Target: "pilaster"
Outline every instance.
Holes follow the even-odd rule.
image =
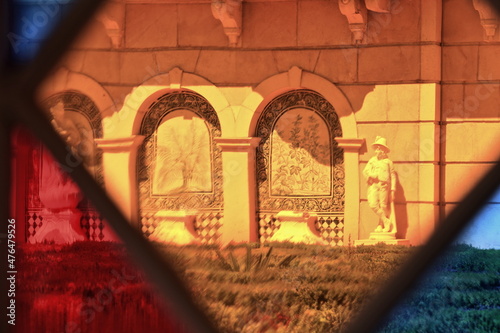
[[[365,139],[351,138],[344,138],[338,137],[334,139],[337,141],[339,147],[344,150],[345,188],[345,201],[344,224],[344,245],[346,245],[350,242],[359,239],[359,218],[360,196],[359,161],[359,155],[362,148],[365,144]]]
[[[237,243],[244,242],[256,242],[258,239],[258,228],[256,214],[257,201],[256,192],[255,158],[256,148],[260,141],[260,137],[247,137],[245,138],[215,138],[216,143],[222,149],[223,171],[224,207],[224,222],[221,228],[221,240],[224,245],[233,242]]]
[[[140,222],[138,218],[138,201],[136,168],[137,154],[138,148],[146,137],[139,135],[134,135],[129,137],[106,139],[96,139],[95,141],[98,147],[103,153],[103,169],[105,186],[108,193],[114,200],[125,216],[136,226],[140,228]]]

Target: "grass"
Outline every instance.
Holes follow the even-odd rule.
[[[433,268],[431,272],[420,283],[417,289],[396,309],[380,332],[420,332],[495,333],[500,331],[500,250],[481,250],[465,245],[459,245],[453,247]]]
[[[404,247],[396,247],[386,246],[333,248],[321,246],[311,246],[286,243],[278,243],[263,247],[256,244],[245,245],[231,248],[221,251],[214,247],[175,247],[158,245],[159,250],[177,267],[179,273],[189,285],[201,307],[207,311],[222,332],[331,332],[340,330],[362,303],[369,299],[383,280],[399,266],[411,249]]]
[[[157,245],[157,247],[176,268],[191,290],[194,298],[215,322],[221,332],[337,332],[344,328],[355,311],[374,294],[390,273],[395,272],[413,248],[378,245],[377,246],[336,248],[280,243],[262,247],[255,243],[222,250],[209,246],[192,246],[180,247]],[[18,275],[21,306],[19,318],[33,318],[17,328],[17,332],[140,332],[183,332],[182,327],[168,316],[164,306],[139,270],[128,262],[123,246],[118,244],[85,242],[66,246],[42,245],[24,245],[20,256],[22,263]],[[382,332],[496,332],[499,327],[499,274],[498,251],[477,250],[470,248],[458,248],[453,256],[440,262],[436,269],[437,277],[427,279],[423,284],[426,288],[400,307]]]

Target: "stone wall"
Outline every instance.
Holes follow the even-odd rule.
[[[446,211],[453,209],[462,197],[499,157],[500,109],[500,69],[498,65],[498,58],[500,50],[498,29],[497,28],[491,42],[484,43],[486,32],[478,22],[480,18],[471,1],[445,1],[443,8],[448,15],[444,15],[443,28],[444,32],[443,55],[442,109],[443,121],[442,157],[443,163],[443,192],[441,200],[445,203]],[[497,211],[489,216],[500,216],[500,206],[492,202],[487,209]]]
[[[40,94],[46,96],[70,88],[80,90],[102,105],[104,132],[103,136],[105,180],[109,191],[132,220],[138,221],[136,184],[135,149],[140,146],[139,127],[144,112],[162,94],[180,89],[196,91],[213,105],[221,124],[222,139],[248,138],[254,135],[256,120],[268,102],[279,94],[298,88],[312,89],[322,94],[339,113],[345,139],[365,139],[366,144],[349,159],[353,163],[346,178],[346,209],[357,224],[346,229],[352,239],[366,238],[376,225],[375,214],[367,207],[366,188],[361,172],[372,153],[370,145],[377,135],[386,137],[399,179],[396,195],[396,215],[399,226],[399,237],[410,239],[412,244],[421,244],[433,229],[436,221],[459,202],[461,197],[499,155],[498,139],[500,116],[499,65],[500,41],[498,29],[488,42],[478,11],[471,0],[393,0],[390,13],[367,11],[365,37],[357,44],[350,29],[348,17],[343,15],[336,0],[247,0],[243,2],[241,34],[235,46],[230,46],[222,23],[213,16],[210,0],[123,0],[110,2],[67,56],[59,71]],[[251,201],[255,193],[250,153],[223,152],[224,181],[241,182],[244,194]],[[243,210],[244,219],[237,223],[252,225],[238,240],[252,239],[255,203],[250,202]],[[234,193],[225,193],[225,222],[229,210],[242,209],[233,207],[235,187],[225,184],[225,189]],[[127,165],[117,171],[117,165]]]

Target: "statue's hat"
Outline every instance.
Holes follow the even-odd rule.
[[[372,147],[376,148],[375,147],[376,145],[384,147],[387,151],[388,152],[390,151],[389,146],[388,148],[386,138],[379,136],[377,136],[374,143],[373,142]]]

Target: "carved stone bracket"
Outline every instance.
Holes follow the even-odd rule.
[[[494,7],[490,3],[489,1],[485,0],[473,0],[473,4],[475,9],[479,12],[481,24],[485,32],[485,41],[491,41],[493,40],[497,30],[499,21],[499,17]]]
[[[391,0],[338,0],[341,13],[347,18],[351,32],[352,32],[355,42],[359,43],[363,40],[368,21],[367,14],[368,10],[373,12],[382,13],[390,13],[391,7]]]
[[[113,20],[106,15],[102,14],[96,19],[99,21],[103,24],[106,30],[107,34],[111,41],[113,48],[118,48],[122,45],[123,35],[123,30],[120,26],[117,21]]]
[[[112,47],[116,49],[121,47],[123,43],[124,31],[125,9],[125,3],[120,1],[110,1],[100,13],[96,16],[96,20],[102,23],[106,30],[106,32],[112,43]]]
[[[339,0],[339,7],[342,14],[347,17],[349,23],[349,27],[353,35],[356,43],[360,43],[364,36],[366,30],[367,24],[367,9],[362,0]]]
[[[242,31],[242,0],[212,0],[212,12],[215,18],[221,21],[225,33],[229,39],[230,46],[235,47],[237,44]]]
[[[368,10],[380,13],[390,13],[391,4],[391,0],[365,0],[366,7]]]

